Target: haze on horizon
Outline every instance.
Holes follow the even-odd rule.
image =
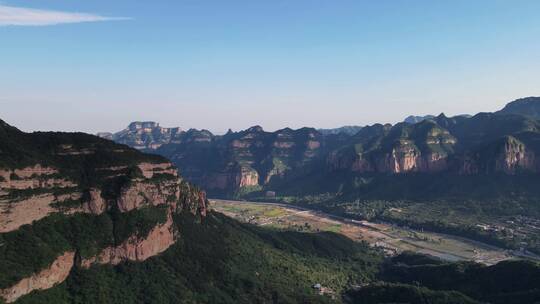
[[[540,1],[359,1],[349,0],[203,1],[188,0],[132,1],[93,1],[47,0],[36,2],[8,0],[0,2],[0,118],[24,130],[56,130],[94,132],[119,130],[136,120],[154,120],[165,126],[204,128],[218,133],[260,125],[268,130],[308,126],[323,128],[399,121],[409,115],[438,114],[442,112],[450,115],[498,110],[506,103],[517,98],[540,95],[537,73],[540,68],[540,34]]]

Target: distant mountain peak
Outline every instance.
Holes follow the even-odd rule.
[[[317,129],[317,131],[324,135],[327,135],[340,134],[340,133],[348,135],[353,135],[359,132],[362,128],[361,126],[353,125],[347,125],[342,127],[327,129]]]
[[[145,129],[150,129],[154,128],[159,127],[159,123],[152,121],[136,121],[129,124],[128,129],[132,130]]]
[[[251,127],[246,130],[248,132],[264,132],[264,130],[260,125],[256,125]]]
[[[170,142],[172,138],[184,132],[180,127],[167,128],[161,127],[158,122],[150,121],[133,121],[124,130],[115,133],[105,132],[100,132],[96,134],[97,136],[124,144],[126,144],[139,150],[154,150],[158,148],[162,145]]]
[[[495,113],[498,114],[513,114],[526,116],[538,119],[540,118],[540,97],[535,97],[531,96],[531,97],[520,98],[509,103],[501,110]]]
[[[446,113],[442,112],[436,117],[439,119],[449,118],[444,114]]]
[[[433,115],[417,116],[411,115],[406,118],[405,118],[404,122],[407,123],[411,124],[415,124],[428,119],[433,119],[436,117]],[[443,113],[442,115],[444,115]]]

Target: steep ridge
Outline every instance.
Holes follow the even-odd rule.
[[[259,126],[254,126],[244,131],[236,132],[230,131],[222,136],[216,136],[205,130],[200,131],[191,129],[185,132],[178,133],[170,142],[159,147],[154,153],[164,155],[180,167],[183,175],[192,182],[200,185],[212,193],[231,194],[241,191],[248,192],[261,189],[265,185],[269,184],[273,179],[281,179],[290,174],[300,174],[305,171],[322,156],[325,145],[322,134],[313,129],[308,128],[293,130],[288,128],[272,132],[266,132]],[[344,136],[339,134],[330,137],[337,138]]]
[[[159,156],[143,154],[128,147],[82,133],[24,133],[0,121],[0,259],[0,297],[9,303],[35,290],[48,289],[64,281],[74,267],[87,268],[94,264],[109,264],[114,265],[127,261],[140,262],[159,254],[175,243],[178,231],[173,227],[173,215],[184,210],[204,216],[206,212],[206,197],[204,193],[184,181],[178,176],[177,169],[167,160]]]
[[[538,98],[528,98],[515,101],[497,113],[482,113],[472,116],[463,115],[448,117],[444,115],[423,117],[403,123],[367,126],[358,129],[356,133],[338,132],[321,132],[308,128],[293,130],[287,128],[273,132],[265,132],[259,125],[237,132],[230,131],[221,137],[204,130],[177,131],[153,149],[148,144],[145,149],[169,158],[188,180],[205,188],[214,196],[226,197],[263,195],[268,191],[279,194],[290,194],[295,185],[326,190],[315,186],[309,179],[323,180],[327,176],[357,176],[419,174],[444,174],[448,176],[504,174],[508,175],[540,173],[537,155],[540,151],[537,138],[540,133],[540,123],[532,116],[515,115],[525,113],[527,108],[531,114],[540,102]],[[123,137],[117,141],[141,148],[140,142],[124,140],[128,138],[138,138],[141,128],[146,132],[163,133],[156,123],[133,123],[126,131],[122,131]]]
[[[343,156],[339,151],[332,153],[328,161],[331,169],[347,169],[361,173],[372,172],[396,174],[410,172],[434,172],[448,169],[447,160],[448,156],[453,152],[453,147],[456,143],[456,139],[446,130],[428,119],[417,124],[411,125],[403,123],[395,126],[388,130],[386,134],[380,133],[373,138],[367,138],[360,137],[358,142],[345,148]],[[349,160],[344,162],[343,158]]]
[[[528,97],[522,98],[509,103],[502,109],[495,113],[504,115],[511,114],[521,115],[526,116],[537,119],[540,119],[540,97]]]

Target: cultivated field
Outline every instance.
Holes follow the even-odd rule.
[[[376,223],[364,221],[358,221],[327,214],[317,211],[309,210],[281,204],[253,202],[220,200],[211,200],[211,207],[215,210],[240,221],[262,226],[278,229],[284,229],[309,232],[329,231],[342,234],[356,241],[365,241],[373,246],[382,248],[390,255],[407,250],[426,254],[452,261],[468,260],[488,264],[493,264],[503,260],[510,259],[515,257],[513,252],[470,240],[442,234],[418,231],[385,223]]]

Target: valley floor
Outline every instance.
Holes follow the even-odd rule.
[[[473,261],[489,265],[495,264],[504,260],[519,258],[525,258],[535,260],[540,260],[539,256],[504,249],[468,239],[444,234],[415,230],[387,223],[363,221],[359,221],[318,211],[285,204],[257,202],[222,200],[212,199],[210,203],[211,208],[226,215],[241,221],[267,227],[308,232],[329,231],[342,234],[356,241],[364,241],[375,247],[382,248],[389,256],[405,251],[411,251],[426,254],[450,261]]]

